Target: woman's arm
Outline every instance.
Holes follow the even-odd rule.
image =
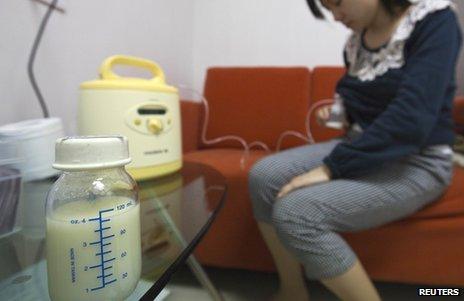
[[[447,90],[454,75],[456,63],[461,43],[461,35],[457,19],[452,9],[447,9],[432,14],[421,23],[414,43],[407,54],[403,77],[397,95],[382,114],[356,139],[349,143],[341,143],[323,160],[330,170],[333,178],[359,175],[376,168],[380,165],[418,151],[424,144],[437,120]]]

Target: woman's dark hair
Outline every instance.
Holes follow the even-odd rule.
[[[396,15],[398,11],[397,9],[401,10],[405,9],[411,5],[411,2],[408,0],[380,0],[381,3],[392,16]],[[320,0],[306,0],[309,7],[314,16],[319,19],[324,19],[324,16],[317,3],[316,2]]]

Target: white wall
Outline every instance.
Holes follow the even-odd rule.
[[[81,82],[96,78],[99,65],[107,56],[118,53],[139,56],[157,61],[164,68],[169,83],[176,85],[183,83],[202,92],[206,68],[212,66],[244,66],[248,65],[285,66],[295,65],[313,67],[317,65],[342,65],[341,51],[348,33],[342,26],[334,23],[315,20],[309,11],[304,0],[291,1],[281,0],[139,0],[135,1],[115,0],[82,0],[76,1],[60,0],[58,4],[66,8],[66,14],[54,13],[49,22],[36,59],[35,73],[43,94],[50,107],[51,115],[64,118],[66,133],[75,134],[78,87]],[[27,77],[26,66],[31,46],[46,7],[27,0],[0,0],[0,35],[2,39],[0,46],[0,125],[31,118],[41,118],[41,112]],[[464,94],[464,54],[463,50],[459,74],[459,93]],[[191,94],[183,92],[181,96],[192,98]],[[458,1],[463,19],[463,4]]]
[[[50,108],[51,115],[61,117],[65,122],[65,129],[68,134],[75,134],[78,87],[81,82],[97,78],[98,66],[106,57],[115,54],[125,54],[139,56],[157,61],[164,69],[169,82],[184,82],[190,85],[193,75],[192,63],[193,13],[193,0],[139,0],[135,1],[117,0],[62,0],[57,3],[66,10],[65,14],[55,13],[51,16],[36,59],[35,68],[36,77],[42,92]],[[2,40],[0,44],[0,125],[31,118],[40,118],[42,113],[27,77],[26,67],[31,46],[41,20],[47,8],[34,2],[26,0],[0,0],[0,36]]]
[[[135,1],[117,0],[60,0],[58,4],[66,10],[65,14],[55,13],[51,16],[36,59],[35,72],[38,83],[47,102],[52,116],[62,117],[67,134],[76,134],[78,87],[81,82],[97,78],[98,66],[108,56],[119,53],[139,56],[157,61],[164,68],[169,83],[176,85],[182,83],[202,91],[205,71],[209,66],[220,65],[296,65],[312,67],[316,65],[342,65],[341,50],[347,34],[346,29],[332,23],[316,21],[311,15],[304,0],[291,1],[281,0],[139,0]],[[0,125],[31,118],[40,118],[42,113],[27,77],[26,66],[31,46],[46,7],[29,0],[0,0],[0,35],[2,39],[0,46]],[[187,93],[182,93],[182,97],[193,97]]]
[[[193,62],[194,78],[193,82],[197,90],[202,91],[206,69],[210,66],[257,65],[300,65],[312,67],[319,65],[342,65],[341,51],[349,31],[340,25],[333,22],[316,21],[310,13],[304,0],[289,1],[281,0],[214,0],[195,0],[194,37]],[[464,96],[464,46],[457,71],[458,88],[457,93]],[[460,0],[455,0],[463,29],[464,33],[464,2]]]
[[[55,13],[51,16],[36,59],[35,68],[36,77],[52,115],[63,118],[67,134],[75,134],[76,109],[79,83],[96,78],[99,65],[107,56],[118,53],[139,56],[157,61],[164,68],[169,83],[176,85],[183,83],[202,92],[206,68],[212,66],[245,66],[249,65],[286,66],[295,65],[313,67],[317,65],[342,65],[341,53],[348,31],[341,26],[332,22],[316,21],[310,13],[304,0],[289,1],[281,0],[141,0],[134,1],[116,0],[82,0],[76,1],[60,0],[58,4],[66,8],[66,14]],[[40,109],[27,77],[26,66],[31,46],[46,7],[29,0],[0,0],[0,35],[2,39],[0,46],[0,125],[31,118],[41,118]],[[464,50],[458,74],[459,93],[464,94]],[[463,3],[457,1],[462,20],[464,16]],[[192,98],[191,94],[183,92],[181,96]]]
[[[342,55],[342,49],[347,37],[348,31],[341,26],[332,22],[316,21],[310,12],[304,0],[289,1],[285,0],[213,0],[195,0],[193,65],[195,88],[202,90],[206,68],[210,66],[257,65],[285,66],[296,65],[312,67],[318,65],[339,65],[343,64]]]

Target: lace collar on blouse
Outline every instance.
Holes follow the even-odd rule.
[[[404,46],[407,40],[413,31],[416,23],[422,20],[429,14],[436,11],[444,9],[452,5],[451,0],[412,0],[412,5],[408,10],[393,34],[389,42],[377,51],[372,51],[365,49],[362,45],[362,33],[353,33],[348,40],[345,47],[346,58],[349,64],[349,68],[348,73],[352,76],[356,77],[362,81],[374,80],[378,76],[385,74],[388,70],[400,68],[404,65]]]

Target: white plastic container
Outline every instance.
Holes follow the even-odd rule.
[[[58,174],[58,171],[52,168],[55,152],[55,143],[56,139],[63,136],[63,127],[60,118],[48,118],[46,119],[34,119],[6,125],[0,127],[0,142],[5,146],[0,149],[0,157],[8,158],[14,158],[13,149],[17,149],[17,155],[21,160],[11,165],[21,171],[24,181],[29,181],[43,179]]]
[[[21,162],[21,158],[18,158],[16,145],[10,144],[0,143],[0,238],[15,233],[21,229],[21,201],[22,191],[22,177],[20,171],[12,166]]]

